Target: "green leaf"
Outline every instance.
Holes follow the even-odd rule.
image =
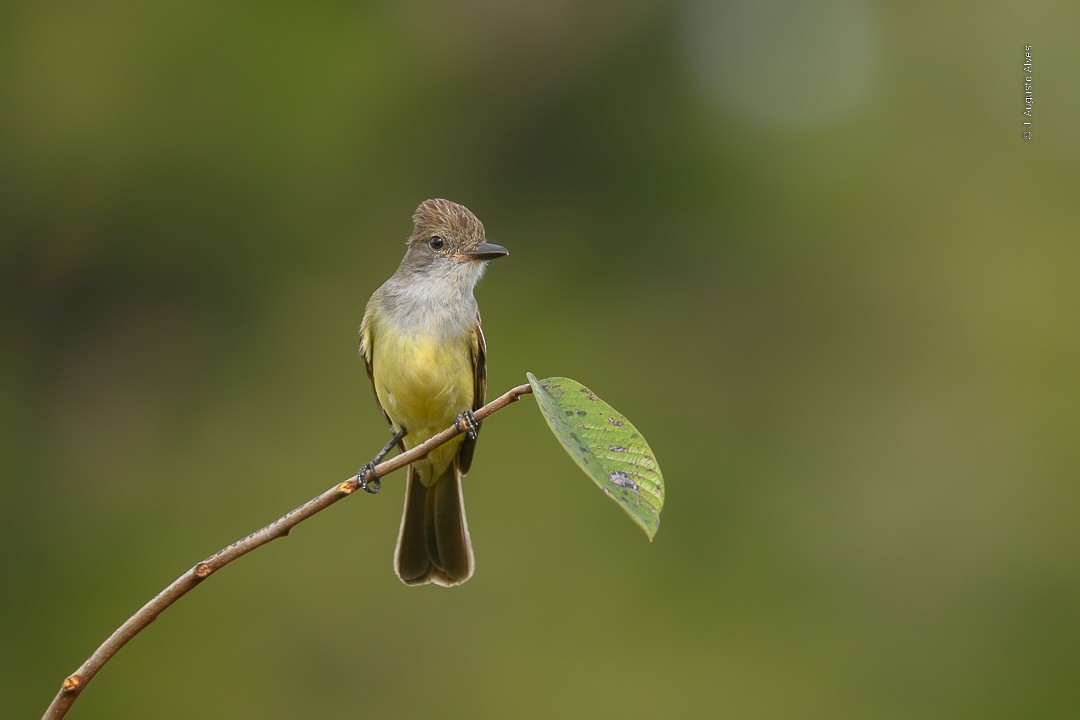
[[[651,542],[657,530],[664,499],[664,483],[658,463],[644,438],[628,420],[587,388],[569,378],[557,377],[538,380],[530,373],[526,373],[539,407],[549,427],[567,452],[585,473],[590,476],[607,496],[615,500],[644,530]]]

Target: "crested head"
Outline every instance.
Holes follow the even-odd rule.
[[[508,251],[503,247],[486,241],[483,224],[465,206],[443,199],[430,199],[420,204],[413,217],[414,229],[409,238],[405,255],[393,276],[376,291],[371,303],[395,312],[399,323],[421,328],[426,332],[463,331],[474,326],[476,321],[476,303],[471,292],[483,274],[486,262],[507,255]]]
[[[414,229],[410,241],[419,240],[426,242],[433,236],[441,237],[450,244],[461,246],[475,245],[483,242],[485,238],[485,227],[472,212],[462,205],[448,200],[439,198],[426,200],[420,204],[413,215]]]
[[[481,277],[486,261],[506,255],[506,248],[486,242],[484,226],[475,215],[462,205],[443,199],[429,199],[420,204],[413,216],[414,226],[401,267],[404,272],[436,272],[458,278],[470,280],[473,285]]]

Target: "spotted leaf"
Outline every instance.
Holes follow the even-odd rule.
[[[651,541],[658,529],[660,512],[664,501],[664,484],[659,466],[647,442],[629,421],[586,387],[569,378],[557,377],[538,380],[529,372],[527,376],[547,424],[566,451],[586,474],[591,477],[605,494],[616,501],[645,532]]]

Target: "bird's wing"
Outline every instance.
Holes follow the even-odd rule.
[[[478,312],[476,324],[472,339],[471,356],[473,366],[474,388],[473,411],[477,410],[485,405],[487,383],[486,368],[486,342],[480,324],[480,317]],[[467,473],[470,467],[476,441],[466,435],[462,443],[458,457],[458,465],[463,475]],[[479,422],[476,433],[479,434]]]
[[[366,312],[360,328],[359,341],[359,353],[365,364],[365,368],[371,384],[376,405],[392,429],[393,423],[380,402],[375,384],[373,365],[373,354],[374,338],[371,325],[369,321],[369,316]],[[405,451],[404,445],[402,441],[398,445],[401,452]]]

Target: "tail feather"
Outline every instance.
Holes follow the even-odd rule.
[[[409,468],[405,502],[395,559],[395,569],[400,579],[407,585],[417,585],[431,583],[449,587],[463,583],[471,577],[474,569],[474,559],[464,510],[460,472],[455,461],[431,487],[424,487],[413,468]]]
[[[405,502],[397,546],[395,553],[395,570],[400,579],[407,585],[423,584],[429,581],[428,576],[432,569],[425,536],[425,511],[427,490],[419,480],[414,469],[410,466],[407,470]]]
[[[471,577],[473,570],[473,555],[465,515],[460,473],[452,466],[444,476],[429,491],[435,498],[432,516],[425,516],[425,522],[434,526],[438,549],[438,555],[433,557],[433,562],[457,584],[465,581]]]

